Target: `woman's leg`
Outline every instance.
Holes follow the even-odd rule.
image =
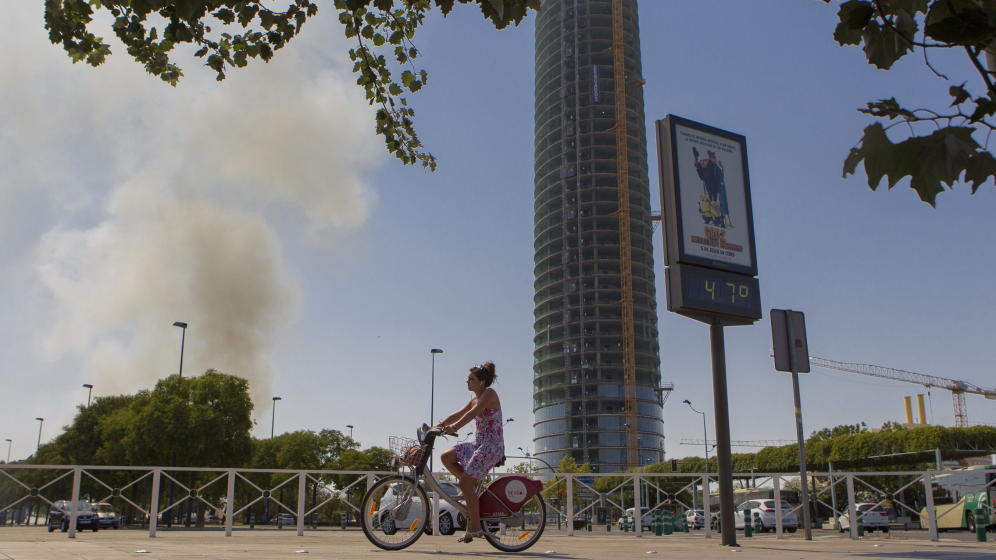
[[[441,455],[441,460],[446,469],[459,480],[464,473],[464,469],[460,466],[455,448],[450,448]]]
[[[467,529],[468,534],[481,531],[481,526],[478,497],[476,491],[478,480],[464,472],[458,479],[462,494],[465,498],[468,512]],[[460,539],[462,543],[466,539]]]

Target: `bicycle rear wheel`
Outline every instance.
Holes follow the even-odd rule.
[[[540,494],[536,494],[514,515],[503,518],[482,520],[482,527],[485,537],[492,546],[505,552],[518,552],[526,550],[536,543],[542,535],[545,528],[546,514],[545,504]]]
[[[413,544],[423,533],[429,516],[428,501],[425,491],[413,479],[402,476],[392,476],[380,480],[367,491],[361,503],[361,526],[365,535],[375,546],[387,550],[400,550]]]

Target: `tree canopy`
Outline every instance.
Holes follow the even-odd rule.
[[[209,370],[199,377],[182,377],[175,375],[160,380],[153,389],[129,395],[99,397],[88,407],[81,407],[72,424],[51,442],[42,447],[31,462],[55,464],[128,465],[170,465],[175,455],[177,466],[240,466],[249,458],[251,450],[252,405],[247,380],[213,370]]]
[[[994,129],[993,115],[996,110],[996,69],[991,58],[987,68],[986,56],[996,54],[996,4],[990,0],[848,0],[840,4],[834,38],[840,45],[862,46],[868,63],[887,71],[904,56],[920,50],[926,65],[940,81],[947,82],[951,105],[942,108],[908,107],[893,97],[869,102],[860,112],[885,120],[868,125],[856,147],[852,148],[844,163],[843,176],[856,173],[857,166],[863,162],[870,189],[876,189],[884,179],[890,189],[905,177],[910,176],[910,185],[923,201],[933,205],[945,186],[951,188],[960,180],[970,184],[973,193],[991,177],[996,177],[996,160],[988,150],[988,140]],[[930,55],[942,50],[963,52],[975,75],[972,82],[953,83],[930,59]],[[903,137],[895,143],[887,133]]]
[[[150,73],[175,86],[184,74],[174,50],[186,44],[198,47],[192,56],[203,59],[222,81],[231,67],[242,68],[255,58],[267,61],[299,34],[305,23],[317,14],[320,6],[311,0],[287,0],[284,10],[272,8],[275,3],[267,0],[45,0],[45,25],[52,43],[61,45],[73,61],[100,66],[111,53],[111,46],[94,31],[96,16],[102,12],[112,20],[111,30],[125,46],[128,53]],[[428,12],[435,7],[447,16],[456,3],[478,5],[483,17],[499,29],[520,22],[530,9],[538,9],[540,0],[331,0],[346,37],[356,44],[349,51],[357,84],[364,89],[368,102],[376,107],[376,132],[384,137],[387,150],[406,164],[419,164],[435,170],[437,160],[422,148],[414,127],[414,113],[405,95],[416,92],[427,83],[428,73],[414,65],[420,54],[413,41]]]

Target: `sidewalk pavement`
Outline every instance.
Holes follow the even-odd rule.
[[[489,559],[512,558],[544,558],[570,560],[617,560],[661,558],[688,560],[781,560],[853,558],[871,560],[996,560],[996,542],[980,543],[945,537],[936,543],[920,539],[877,537],[855,541],[833,534],[815,536],[813,542],[796,535],[780,540],[768,535],[746,539],[738,535],[738,547],[723,547],[718,538],[705,539],[699,535],[646,536],[642,538],[622,534],[569,536],[553,531],[545,534],[535,546],[525,552],[514,554],[499,552],[482,539],[469,544],[455,543],[457,535],[446,537],[425,536],[408,549],[394,552],[380,550],[369,543],[360,531],[308,531],[302,538],[287,530],[238,531],[231,537],[225,537],[221,531],[163,531],[151,540],[144,531],[133,530],[80,532],[74,540],[59,532],[49,533],[41,527],[0,527],[0,560],[47,560],[196,559],[229,560],[328,559],[431,560],[435,558],[477,557]]]

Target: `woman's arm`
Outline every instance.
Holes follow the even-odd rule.
[[[453,423],[443,422],[444,430],[447,426],[450,432],[454,433],[472,420],[486,408],[498,408],[498,401],[497,394],[493,389],[487,388],[477,400],[475,405],[473,399],[468,404],[469,410],[464,411]]]
[[[474,398],[471,398],[464,407],[450,415],[435,425],[442,426],[446,426],[453,422],[465,414],[473,407],[474,402]]]

